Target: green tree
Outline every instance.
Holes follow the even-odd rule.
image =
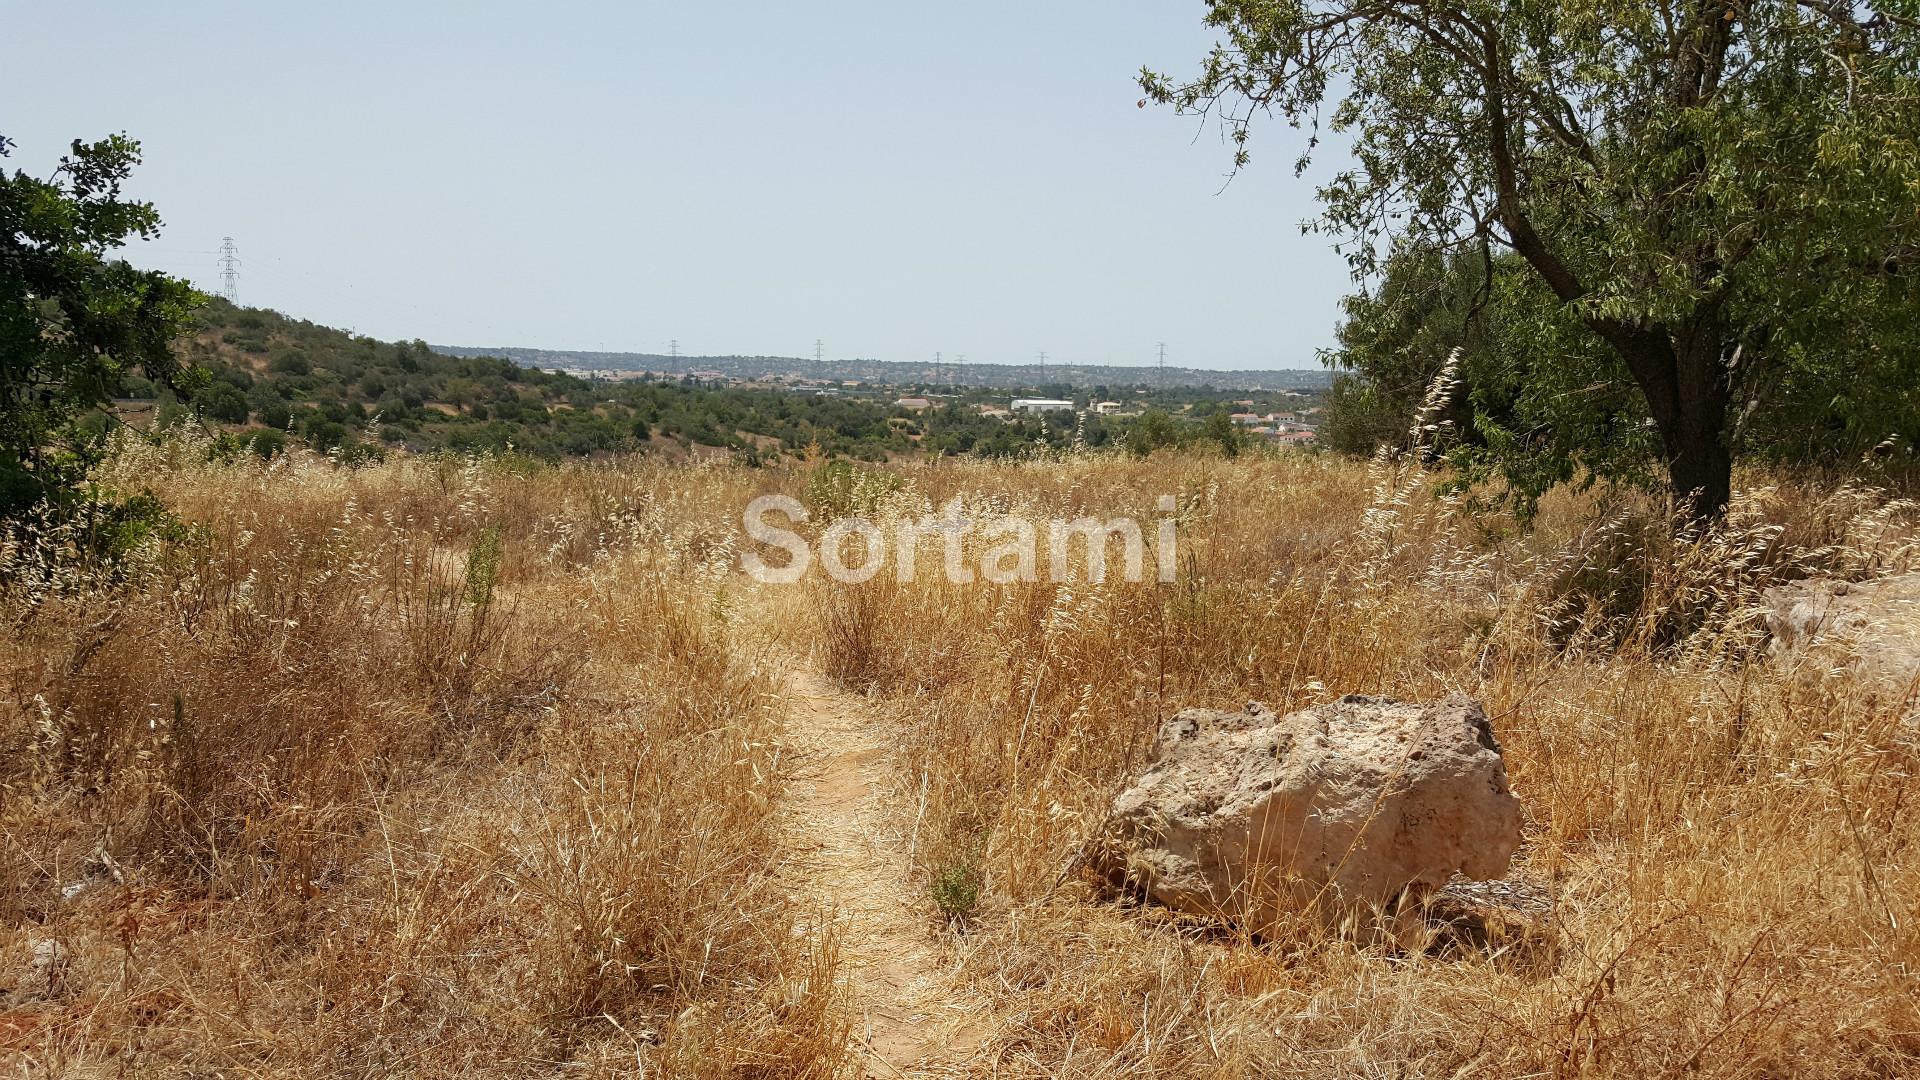
[[[246,423],[249,413],[247,400],[241,392],[226,382],[215,382],[196,395],[193,401],[204,418],[234,424]]]
[[[1406,446],[1411,436],[1410,425],[1450,352],[1461,356],[1452,381],[1420,441],[1432,451],[1446,453],[1467,484],[1497,472],[1506,482],[1502,490],[1524,514],[1543,491],[1560,482],[1588,483],[1600,476],[1657,483],[1648,465],[1658,457],[1643,397],[1629,379],[1611,377],[1612,355],[1548,290],[1522,259],[1510,253],[1496,256],[1490,273],[1476,256],[1408,249],[1389,257],[1377,287],[1346,299],[1334,363],[1358,374],[1338,380],[1328,402],[1329,420],[1321,435],[1335,450],[1370,454],[1377,445]]]
[[[1227,409],[1223,408],[1213,412],[1205,421],[1203,436],[1217,445],[1226,457],[1237,457],[1246,438],[1233,421],[1231,414]]]
[[[1405,251],[1388,260],[1375,287],[1344,299],[1337,348],[1329,357],[1333,365],[1356,374],[1336,376],[1327,400],[1327,417],[1319,441],[1338,452],[1365,456],[1384,444],[1399,450],[1409,444],[1409,426],[1450,352],[1459,347],[1469,358],[1464,368],[1485,351],[1481,266],[1475,260],[1442,251]],[[1447,426],[1446,437],[1470,437],[1472,430],[1471,394],[1462,388],[1449,395],[1441,419]]]
[[[1170,415],[1162,409],[1153,408],[1145,411],[1127,430],[1125,444],[1131,453],[1144,457],[1163,447],[1183,445],[1183,433]]]
[[[1253,122],[1267,113],[1316,127],[1328,103],[1332,128],[1350,135],[1355,162],[1322,188],[1320,228],[1336,236],[1359,278],[1373,279],[1388,248],[1473,253],[1490,284],[1498,254],[1511,251],[1550,298],[1538,337],[1554,339],[1553,318],[1565,318],[1602,347],[1581,377],[1630,381],[1643,399],[1673,495],[1697,519],[1717,517],[1728,499],[1736,418],[1765,386],[1839,381],[1861,347],[1873,354],[1859,369],[1878,376],[1895,370],[1913,331],[1877,313],[1890,303],[1912,311],[1911,267],[1920,253],[1920,34],[1912,0],[1690,0],[1658,5],[1616,0],[1210,0],[1207,21],[1226,35],[1189,82],[1143,71],[1142,86],[1157,101],[1222,118],[1245,165]],[[1839,324],[1855,327],[1846,351],[1821,338]],[[1560,358],[1534,357],[1535,371]]]
[[[161,221],[151,204],[125,199],[121,188],[140,159],[138,143],[120,134],[90,144],[76,141],[48,180],[0,169],[0,519],[13,517],[40,501],[69,499],[90,462],[89,444],[72,429],[75,418],[108,404],[133,369],[152,382],[183,391],[188,380],[171,347],[202,297],[186,282],[106,257],[133,237],[147,239],[157,235]],[[10,152],[11,142],[0,136],[0,157]]]

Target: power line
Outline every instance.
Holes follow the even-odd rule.
[[[232,236],[223,237],[223,241],[219,250],[222,282],[222,296],[230,303],[238,305],[237,281],[238,277],[238,267],[241,262],[237,254],[237,247]]]

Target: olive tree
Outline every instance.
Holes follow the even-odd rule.
[[[1372,278],[1390,251],[1429,250],[1475,256],[1490,289],[1499,257],[1517,255],[1557,309],[1599,345],[1593,350],[1642,396],[1674,498],[1696,520],[1719,516],[1731,494],[1731,422],[1748,406],[1743,389],[1779,383],[1783,369],[1825,365],[1888,371],[1883,351],[1904,343],[1857,331],[1846,351],[1830,347],[1833,328],[1908,286],[1920,246],[1920,27],[1913,0],[1209,0],[1207,19],[1224,37],[1188,80],[1143,71],[1142,86],[1158,102],[1221,119],[1235,144],[1235,167],[1247,165],[1252,128],[1265,115],[1311,129],[1310,154],[1323,123],[1350,138],[1353,161],[1321,188],[1318,228],[1334,234],[1359,278]]]

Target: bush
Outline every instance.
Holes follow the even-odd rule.
[[[824,521],[853,514],[871,514],[886,496],[900,489],[902,485],[900,478],[892,473],[861,468],[845,460],[836,460],[817,467],[809,473],[803,498],[813,513]]]
[[[343,424],[317,415],[309,417],[302,426],[301,434],[308,445],[318,451],[324,452],[340,445],[346,437],[347,429]]]
[[[272,459],[284,451],[288,437],[282,429],[267,428],[254,432],[249,443],[251,451],[261,459]]]
[[[930,888],[932,897],[938,909],[951,920],[963,921],[978,908],[981,884],[977,865],[967,862],[945,865],[934,874]]]
[[[227,382],[216,382],[195,396],[194,403],[205,418],[233,424],[244,424],[249,416],[248,402],[241,392]]]
[[[258,419],[265,427],[284,431],[292,422],[293,416],[291,408],[284,403],[276,402],[265,406],[258,411]]]
[[[1177,447],[1184,443],[1184,434],[1172,418],[1163,410],[1149,409],[1129,427],[1125,441],[1126,448],[1136,456],[1144,457],[1159,449]]]

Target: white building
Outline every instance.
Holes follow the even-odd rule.
[[[1011,411],[1019,412],[1073,411],[1074,401],[1055,399],[1038,399],[1016,398],[1011,401]]]

